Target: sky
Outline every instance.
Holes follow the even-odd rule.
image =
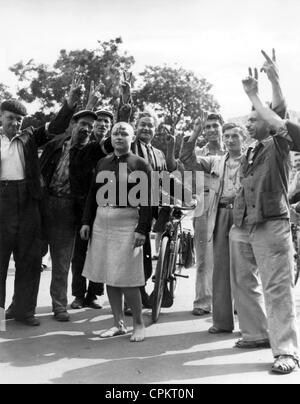
[[[247,114],[249,110],[249,102],[240,82],[247,74],[248,66],[261,68],[264,60],[259,50],[263,49],[270,54],[273,46],[276,50],[283,90],[290,109],[300,111],[300,0],[294,0],[104,0],[0,0],[0,82],[9,85],[12,90],[16,90],[16,79],[8,68],[22,59],[25,63],[32,58],[37,62],[51,64],[57,59],[60,49],[72,50],[77,49],[96,49],[98,40],[104,41],[121,36],[123,40],[122,50],[134,56],[136,61],[133,70],[135,74],[142,71],[145,65],[161,65],[166,64],[192,70],[200,77],[206,78],[213,86],[211,91],[221,106],[221,111],[226,119]],[[260,91],[263,99],[270,100],[271,95],[270,86],[265,75],[260,75]]]

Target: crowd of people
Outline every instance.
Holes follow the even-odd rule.
[[[280,84],[275,50],[271,58],[263,51],[265,62],[261,69],[271,83],[273,95],[271,106],[264,105],[259,96],[257,69],[249,69],[249,74],[242,84],[253,106],[246,127],[230,122],[225,123],[219,113],[207,113],[204,125],[197,118],[192,135],[184,136],[179,158],[175,159],[175,139],[173,133],[166,133],[167,155],[151,144],[159,123],[155,114],[148,111],[140,112],[133,127],[131,123],[132,105],[129,76],[124,75],[118,112],[97,108],[100,87],[92,83],[86,108],[78,111],[82,77],[75,73],[67,99],[53,121],[38,129],[22,128],[22,122],[27,113],[25,106],[16,99],[2,101],[1,108],[0,164],[0,307],[1,315],[29,326],[40,326],[40,320],[35,316],[43,255],[49,250],[52,266],[50,291],[54,320],[61,322],[69,321],[67,293],[69,271],[71,266],[73,302],[70,307],[75,310],[85,307],[101,310],[97,297],[103,295],[105,284],[113,315],[113,325],[99,336],[105,338],[126,334],[125,315],[133,315],[133,329],[130,342],[143,342],[146,333],[142,310],[152,306],[145,287],[153,272],[151,258],[159,253],[159,243],[170,214],[170,206],[152,206],[151,173],[180,171],[204,172],[203,202],[195,208],[193,223],[197,275],[192,313],[197,317],[212,314],[213,324],[207,331],[211,334],[232,333],[235,326],[234,311],[237,315],[242,338],[235,343],[237,348],[271,348],[274,356],[273,372],[287,374],[299,368],[294,279],[294,253],[291,234],[289,193],[290,151],[300,151],[300,126],[287,119],[287,108]],[[10,257],[13,253],[15,264],[14,296],[5,313],[7,275]],[[140,184],[132,179],[141,174],[148,180],[148,199],[132,198]],[[150,230],[156,233],[156,251],[151,251]],[[207,144],[200,149],[196,143],[203,134]],[[249,136],[254,142],[248,147]]]

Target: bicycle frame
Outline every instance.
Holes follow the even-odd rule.
[[[178,274],[176,274],[176,262],[178,254],[179,241],[182,233],[182,220],[186,217],[179,208],[173,208],[170,215],[171,219],[165,226],[165,230],[161,238],[168,237],[170,242],[170,246],[168,264],[168,272],[167,281],[172,281],[177,276],[181,276]],[[185,277],[184,275],[180,277]]]
[[[188,276],[183,276],[177,269],[181,264],[177,264],[177,260],[182,232],[182,226],[181,221],[185,216],[181,210],[193,210],[190,208],[181,208],[174,206],[171,208],[170,221],[166,224],[165,229],[162,235],[160,246],[160,251],[154,277],[153,280],[155,284],[152,296],[153,296],[152,305],[152,319],[154,323],[157,322],[160,313],[161,307],[170,307],[173,305],[177,276],[188,278]],[[163,302],[163,297],[166,300]]]

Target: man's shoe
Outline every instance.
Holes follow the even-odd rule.
[[[28,326],[33,327],[40,326],[40,320],[35,317],[36,316],[30,316],[32,317],[23,318],[19,318],[15,319],[16,321]]]
[[[96,310],[102,309],[102,306],[99,304],[98,303],[96,298],[95,300],[89,301],[86,300],[84,303],[84,307],[88,307],[94,309],[98,309]]]
[[[232,333],[232,330],[226,330],[218,328],[218,327],[213,326],[209,328],[208,332],[211,334],[221,334]]]
[[[68,313],[66,312],[59,312],[55,314],[54,315],[54,319],[59,322],[68,322],[70,319],[70,317]]]
[[[235,343],[235,347],[242,349],[250,349],[271,348],[270,343],[268,339],[257,340],[255,341],[249,341],[241,339]]]
[[[210,314],[210,312],[206,310],[204,310],[200,308],[194,308],[192,312],[193,315],[196,316],[202,316]]]
[[[14,311],[12,307],[10,307],[6,310],[5,314],[5,318],[6,320],[15,319],[15,315]]]
[[[71,308],[75,310],[82,309],[84,306],[84,299],[78,298],[77,299],[77,296],[71,304]]]

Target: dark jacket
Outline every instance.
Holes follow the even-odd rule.
[[[118,157],[114,154],[110,155],[100,161],[99,160],[89,192],[85,207],[82,224],[92,226],[95,219],[99,201],[97,201],[97,193],[100,188],[104,186],[106,190],[107,184],[106,179],[102,182],[98,182],[97,174],[100,172],[109,172],[114,174],[115,180],[116,199],[115,204],[117,206],[126,206],[131,207],[130,199],[127,198],[131,190],[135,188],[136,183],[132,182],[128,182],[128,178],[131,173],[138,172],[144,172],[148,178],[147,190],[148,199],[146,205],[139,206],[139,220],[135,231],[144,235],[147,236],[151,229],[152,216],[151,201],[151,167],[144,159],[129,152],[128,154]],[[126,181],[127,199],[125,204],[121,203],[120,194],[119,195],[120,183],[125,183]],[[124,177],[120,178],[119,175],[119,165],[126,162],[127,166],[127,180],[125,181]]]
[[[271,136],[263,141],[257,155],[252,162],[248,162],[248,152],[244,158],[241,165],[241,188],[236,197],[234,205],[234,224],[239,227],[243,224],[244,218],[246,215],[248,224],[256,224],[275,219],[289,219],[290,215],[289,207],[288,194],[289,170],[290,172],[291,164],[289,153],[291,150],[296,151],[300,151],[300,131],[297,131],[295,126],[287,122],[287,129],[291,139],[277,135]]]
[[[156,167],[152,167],[153,170],[162,171],[167,171],[166,159],[164,153],[160,150],[152,146],[155,162]],[[142,149],[141,144],[139,140],[136,140],[136,141],[132,143],[131,149],[133,153],[147,160],[146,156],[144,156]]]
[[[27,128],[22,131],[20,138],[23,144],[25,164],[25,178],[27,182],[30,193],[34,199],[41,199],[42,195],[41,178],[41,174],[38,155],[38,148],[53,139],[54,135],[59,134],[64,132],[68,126],[73,113],[73,111],[68,106],[66,101],[54,120],[49,125],[48,130],[45,129],[45,126],[35,129],[32,127]]]
[[[93,177],[93,172],[98,161],[109,153],[113,151],[110,138],[108,138],[104,143],[105,151],[99,143],[94,141],[89,143],[82,148],[73,147],[70,151],[70,161],[69,170],[71,191],[71,195],[74,199],[75,203],[75,212],[77,220],[80,222],[86,198],[89,191],[90,184]],[[45,188],[48,189],[53,176],[61,157],[64,143],[71,138],[71,134],[65,134],[48,143],[41,156],[40,161],[41,170]]]

